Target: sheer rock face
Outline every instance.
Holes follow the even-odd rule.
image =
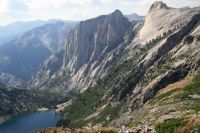
[[[106,71],[106,62],[112,59],[112,54],[113,50],[120,46],[121,42],[124,42],[124,37],[129,30],[130,30],[131,24],[123,15],[118,9],[112,13],[108,15],[99,16],[99,17],[84,21],[80,22],[70,33],[67,38],[62,58],[63,59],[62,66],[54,74],[49,76],[49,78],[54,75],[54,77],[63,73],[69,74],[73,82],[72,86],[87,87],[92,82],[94,78]],[[42,73],[38,73],[37,78],[33,78],[35,79],[34,83],[41,84],[41,82],[36,80],[44,75],[44,71],[53,71],[47,67],[45,68]],[[33,84],[32,88],[38,86]]]
[[[123,38],[129,29],[131,25],[129,21],[125,18],[119,10],[117,10],[111,14],[107,16],[101,16],[97,18],[85,21],[80,23],[72,32],[69,36],[66,43],[65,50],[66,55],[64,57],[64,63],[66,70],[68,70],[71,75],[75,75],[76,76],[72,79],[79,81],[83,77],[90,73],[91,76],[94,75],[102,70],[101,65],[103,59],[107,58],[108,54],[114,49],[119,46],[119,45],[123,40]]]
[[[68,38],[65,46],[65,50],[66,56],[64,56],[65,64],[68,69],[69,69],[70,73],[74,74],[84,65],[88,63],[93,63],[93,62],[98,60],[101,56],[104,56],[119,45],[123,38],[123,37],[130,26],[130,22],[122,15],[120,11],[116,10],[115,12],[107,16],[101,16],[97,18],[81,22],[71,33]]]

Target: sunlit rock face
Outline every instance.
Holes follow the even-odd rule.
[[[96,77],[102,73],[106,72],[106,62],[112,58],[111,52],[115,49],[124,41],[124,37],[129,30],[131,26],[131,24],[127,18],[123,16],[123,15],[118,9],[112,13],[108,15],[99,16],[99,17],[84,21],[80,22],[69,34],[66,41],[64,50],[63,51],[63,56],[59,59],[63,59],[62,66],[57,70],[57,74],[48,75],[50,79],[56,75],[60,75],[61,71],[63,71],[68,74],[72,78],[73,85],[78,86],[84,87],[89,85],[93,81],[94,77]],[[40,73],[35,80],[36,80],[46,73]],[[46,72],[52,70],[46,67]],[[42,83],[39,81],[34,81],[38,84]],[[51,60],[48,61],[51,62]]]

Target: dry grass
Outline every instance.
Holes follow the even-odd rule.
[[[73,130],[62,128],[47,128],[47,129],[35,131],[34,133],[71,133],[72,131]]]
[[[165,93],[174,89],[180,88],[181,89],[185,87],[191,83],[192,83],[193,76],[189,76],[180,81],[176,82],[172,84],[170,84],[164,88],[162,89],[160,93]]]
[[[200,116],[196,117],[190,117],[186,118],[187,124],[183,127],[177,129],[176,132],[179,133],[190,133],[192,130],[197,129],[199,132],[200,130]]]
[[[99,128],[83,129],[76,129],[72,130],[74,129],[59,128],[48,128],[43,130],[39,130],[33,133],[118,133],[118,130],[114,128],[108,127],[106,128]]]
[[[109,127],[107,128],[101,128],[87,129],[78,129],[77,128],[76,133],[100,133],[98,132],[103,133],[117,133],[118,131],[118,130],[114,128]]]

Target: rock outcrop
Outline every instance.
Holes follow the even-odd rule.
[[[138,39],[144,44],[150,41],[158,36],[162,36],[165,32],[172,31],[175,29],[182,28],[191,18],[194,14],[198,13],[199,9],[200,8],[174,8],[166,7],[168,6],[164,3],[160,2],[155,2],[152,6],[149,12],[145,18],[145,20],[144,25],[140,31]]]

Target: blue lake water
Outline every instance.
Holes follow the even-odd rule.
[[[36,131],[34,130],[39,129],[50,127],[55,127],[58,120],[63,119],[63,116],[59,114],[54,112],[55,111],[46,111],[42,112],[35,112],[22,115],[17,116],[1,124],[0,125],[0,133],[28,133],[32,131]]]

